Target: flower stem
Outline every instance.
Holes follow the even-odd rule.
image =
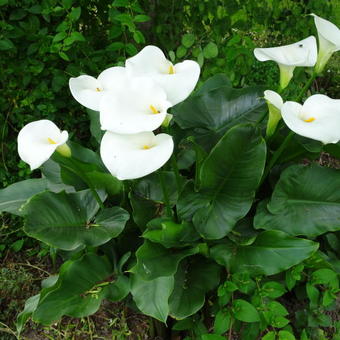
[[[167,189],[165,184],[164,177],[162,171],[158,171],[158,174],[161,186],[163,193],[164,204],[166,209],[166,215],[169,217],[173,216],[172,215],[172,210],[170,206],[169,197]]]
[[[295,101],[298,102],[302,99],[305,93],[309,88],[310,86],[316,78],[317,76],[316,72],[314,70],[313,73],[311,77],[306,83],[305,85],[301,90],[299,94],[296,98]]]

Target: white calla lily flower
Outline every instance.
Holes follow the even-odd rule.
[[[268,137],[272,136],[276,129],[277,125],[281,118],[281,109],[283,104],[283,100],[282,98],[277,92],[269,90],[265,90],[267,91],[264,91],[264,97],[267,103],[269,111],[269,115],[266,132],[267,137]]]
[[[277,62],[280,69],[280,86],[283,90],[289,83],[293,75],[294,67],[301,66],[310,67],[314,66],[317,60],[317,48],[315,36],[311,36],[307,38],[295,43],[288,45],[278,47],[264,48],[255,48],[254,53],[255,57],[260,61],[266,61],[271,60]]]
[[[320,141],[325,144],[332,143],[337,143],[340,139],[340,100],[333,99],[325,95],[317,94],[309,97],[303,105],[290,101],[284,103],[281,109],[282,117],[288,127],[294,132],[305,137]]]
[[[314,14],[310,14],[314,17],[314,21],[318,32],[319,44],[319,49],[318,58],[315,70],[316,70],[316,73],[321,73],[330,58],[334,52],[340,51],[340,29],[335,25],[329,21],[322,18]]]
[[[168,100],[165,91],[151,79],[142,77],[132,79],[124,88],[120,88],[113,92],[107,92],[102,98],[99,109],[100,113],[100,117],[101,129],[121,134],[134,134],[146,131],[152,131],[160,127],[166,117],[168,108],[172,106]]]
[[[153,132],[144,132],[132,135],[127,135],[117,134],[107,131],[104,135],[101,142],[100,151],[101,157],[103,162],[112,175],[121,180],[134,179],[143,177],[155,171],[164,165],[168,161],[173,151],[174,145],[171,135],[163,134],[154,135]]]
[[[73,96],[79,103],[88,108],[95,111],[99,111],[99,105],[102,98],[104,94],[108,91],[114,91],[122,87],[124,88],[128,80],[125,68],[123,67],[112,67],[101,72],[98,78],[86,75],[82,75],[75,78],[70,78],[69,83],[70,90]]]
[[[65,144],[68,139],[68,131],[61,131],[51,120],[38,120],[30,123],[24,126],[20,131],[18,135],[18,152],[21,159],[30,165],[31,171],[39,167],[50,158],[55,151],[58,148],[65,157],[70,157],[70,150],[66,144]]]
[[[150,77],[158,83],[166,92],[169,101],[174,105],[182,101],[188,97],[195,87],[200,75],[200,66],[196,61],[188,60],[174,65],[168,60],[167,60],[163,52],[156,46],[149,45],[145,47],[136,55],[126,60],[126,69],[129,75],[134,76],[146,76]]]

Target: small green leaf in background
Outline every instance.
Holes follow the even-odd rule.
[[[209,59],[214,58],[218,55],[218,48],[216,44],[212,42],[209,42],[203,49],[203,53],[205,58]]]
[[[183,46],[187,48],[189,48],[194,44],[195,40],[195,36],[192,34],[187,33],[182,36],[182,40],[181,41]]]
[[[279,335],[278,340],[294,340],[296,339],[294,335],[288,331],[284,330],[281,330],[280,332],[279,330],[278,337]]]
[[[215,333],[221,335],[227,331],[229,330],[231,322],[231,316],[229,311],[225,309],[222,309],[218,311],[215,317],[214,324],[214,328],[213,328]]]
[[[182,58],[186,55],[187,51],[187,49],[183,46],[179,46],[176,51],[176,54],[177,58],[181,59]]]
[[[26,239],[20,239],[11,244],[10,248],[15,252],[17,252],[21,250],[24,244],[25,240]]]
[[[81,12],[81,7],[75,7],[77,8],[73,8],[70,13],[69,16],[72,21],[76,21],[80,18]]]
[[[286,292],[285,288],[281,283],[274,281],[269,281],[271,282],[266,282],[262,287],[262,293],[266,296],[271,297],[269,298],[275,299],[281,296]]]
[[[150,20],[151,18],[147,15],[136,15],[133,20],[136,22],[146,22]]]
[[[269,332],[262,337],[261,340],[275,340],[276,338],[276,333],[273,331],[271,331]]]
[[[8,50],[16,48],[15,47],[15,46],[11,40],[7,39],[4,39],[0,40],[0,51],[4,51]]]
[[[260,321],[260,318],[258,312],[254,306],[248,302],[242,299],[237,299],[233,301],[233,305],[232,310],[234,317],[238,320],[245,322],[256,322]]]
[[[212,334],[205,334],[201,336],[201,339],[204,340],[225,340],[225,337],[221,336],[222,335]]]

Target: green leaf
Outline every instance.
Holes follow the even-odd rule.
[[[81,7],[75,7],[77,8],[73,8],[70,13],[69,16],[72,21],[76,21],[80,18],[81,12]]]
[[[258,312],[254,306],[248,302],[242,299],[237,299],[233,301],[233,305],[232,310],[234,317],[238,320],[245,322],[256,322],[260,321],[260,318]]]
[[[283,295],[286,291],[285,287],[280,283],[275,281],[268,281],[270,282],[266,282],[262,287],[262,293],[266,296],[271,297],[269,298],[275,299]]]
[[[187,33],[182,36],[182,40],[181,41],[183,46],[187,48],[189,48],[194,44],[195,40],[195,35]]]
[[[187,51],[187,49],[183,46],[181,45],[177,48],[176,53],[177,58],[179,58],[179,59],[184,57],[186,55]]]
[[[116,280],[105,287],[105,298],[113,302],[116,302],[121,300],[125,298],[130,292],[131,286],[130,282],[130,278],[127,277],[123,275],[119,275]]]
[[[65,9],[70,9],[72,5],[73,1],[74,0],[62,0],[62,4]]]
[[[230,327],[231,323],[231,316],[229,311],[227,310],[222,309],[218,311],[215,317],[214,324],[214,332],[220,335],[228,331]]]
[[[259,184],[264,168],[266,156],[266,145],[258,130],[248,123],[247,125],[239,125],[234,127],[228,131],[213,149],[202,165],[200,173],[200,190],[197,194],[200,203],[204,196],[204,205],[197,210],[193,216],[193,222],[198,232],[206,239],[219,239],[225,236],[230,232],[237,222],[247,214],[251,206],[255,196],[255,191]]]
[[[224,74],[220,73],[221,74],[216,74],[207,80],[194,94],[195,96],[203,94],[207,92],[215,90],[224,86],[232,87],[232,84],[228,77]]]
[[[340,191],[333,188],[340,187],[340,170],[323,167],[315,164],[309,166],[295,165],[288,168],[282,173],[280,179],[276,185],[272,196],[266,207],[266,202],[262,202],[258,207],[254,222],[255,229],[280,230],[292,235],[305,235],[309,237],[314,237],[330,231],[335,231],[340,230]]]
[[[0,51],[4,51],[8,50],[16,48],[15,47],[15,46],[12,42],[11,40],[5,38],[5,39],[0,40]]]
[[[67,61],[71,61],[70,60],[67,54],[66,53],[61,51],[60,53],[59,51],[59,55],[63,60]]]
[[[67,33],[65,32],[60,32],[58,33],[54,36],[52,42],[53,40],[53,44],[54,43],[58,42],[66,38],[67,37]]]
[[[16,324],[16,328],[19,335],[23,329],[24,326],[27,321],[31,316],[36,309],[40,298],[40,294],[38,294],[31,297],[26,300],[24,310],[18,314]]]
[[[0,212],[8,212],[12,214],[21,216],[25,214],[20,208],[25,204],[27,200],[38,193],[42,192],[47,190],[48,185],[48,181],[42,178],[40,179],[30,179],[18,182],[11,185],[4,189],[0,190]]]
[[[171,109],[174,116],[174,121],[183,129],[188,129],[187,134],[195,137],[195,141],[202,145],[205,149],[209,150],[225,133],[229,129],[233,126],[240,123],[256,122],[263,112],[264,108],[263,93],[264,88],[256,87],[252,87],[240,89],[234,89],[227,83],[223,83],[223,76],[219,75],[208,80],[197,93],[197,95],[191,96],[184,101],[178,104]]]
[[[158,218],[148,222],[147,229],[142,236],[150,241],[160,244],[167,248],[176,247],[182,247],[187,246],[191,244],[200,238],[192,224],[185,222],[178,224],[166,218]]]
[[[144,243],[136,252],[137,263],[130,271],[140,276],[146,280],[152,280],[159,277],[164,276],[169,276],[175,274],[178,266],[179,262],[186,257],[198,253],[198,247],[193,248],[183,249],[172,249],[170,250],[158,244],[146,241]]]
[[[203,49],[203,53],[205,58],[209,59],[217,57],[218,53],[218,48],[216,44],[212,42],[209,42]]]
[[[221,267],[208,260],[200,257],[195,257],[181,263],[175,276],[175,284],[173,292],[170,297],[169,303],[170,305],[170,315],[176,319],[183,319],[195,313],[203,307],[205,300],[205,294],[216,287],[219,284]]]
[[[15,252],[16,252],[20,251],[24,244],[25,239],[24,241],[24,239],[20,239],[11,244],[10,248]]]
[[[140,15],[136,15],[133,20],[136,22],[146,22],[151,20],[150,16],[146,15],[142,15],[142,14]]]
[[[204,340],[225,340],[226,338],[220,335],[214,334],[205,334],[201,336],[201,339]]]
[[[137,306],[143,314],[151,316],[165,323],[167,318],[169,314],[169,305],[168,301],[169,297],[173,290],[174,282],[174,277],[170,276],[160,277],[153,280],[146,281],[142,279],[139,275],[132,275],[132,282],[131,293],[135,302]]]
[[[276,333],[273,331],[271,331],[269,332],[263,336],[261,340],[275,340],[276,338]]]
[[[243,246],[239,246],[229,241],[218,245],[213,246],[210,250],[211,257],[218,263],[227,267],[230,271],[235,272],[243,270],[247,270],[258,274],[273,275],[283,271],[301,262],[311,256],[318,249],[318,243],[308,240],[292,237],[280,231],[265,231],[258,235],[256,239],[251,245]]]
[[[92,221],[99,208],[98,204],[90,190],[86,190],[68,194],[64,192],[58,193],[44,192],[33,197],[24,207],[26,216],[24,229],[27,234],[55,247],[65,250],[71,250],[75,249],[81,245],[86,245],[97,246],[106,242],[120,233],[124,227],[126,222],[129,218],[129,214],[121,208],[117,207],[105,209],[97,216],[94,222]]]
[[[284,330],[281,330],[280,332],[279,330],[278,337],[279,335],[278,340],[294,340],[296,339],[294,335],[288,331]]]
[[[105,258],[92,253],[88,253],[79,259],[72,261],[68,261],[63,264],[60,269],[60,273],[57,281],[52,287],[46,288],[41,291],[39,304],[34,312],[32,317],[34,321],[45,325],[49,325],[59,320],[64,315],[79,317],[83,317],[95,313],[98,309],[102,299],[105,295],[105,289],[98,288],[97,284],[109,277],[112,273],[112,269],[109,261]]]

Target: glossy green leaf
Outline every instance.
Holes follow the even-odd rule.
[[[33,197],[24,207],[26,216],[24,229],[27,234],[40,240],[52,246],[65,250],[71,250],[75,249],[81,245],[86,245],[97,246],[106,242],[120,233],[124,227],[126,222],[129,218],[129,214],[124,209],[117,207],[105,209],[96,217],[95,222],[93,219],[99,208],[98,204],[90,190],[82,191],[68,194],[64,192],[58,193],[44,192]]]
[[[169,276],[175,274],[179,263],[183,259],[198,252],[198,247],[193,248],[181,249],[168,249],[159,244],[147,241],[144,242],[144,243],[136,252],[137,263],[130,271],[141,276],[145,280],[152,280],[159,277],[164,276]]]
[[[201,336],[201,339],[204,340],[225,340],[226,338],[220,335],[214,334],[205,334]]]
[[[185,222],[178,224],[167,218],[159,218],[153,220],[148,223],[146,231],[143,233],[143,237],[153,242],[158,243],[162,245],[167,248],[176,247],[182,247],[187,246],[193,243],[200,238],[196,231],[191,223]]]
[[[26,300],[24,310],[18,314],[16,324],[16,328],[19,335],[23,329],[24,326],[27,321],[31,316],[36,309],[40,298],[40,294],[38,294],[31,297]]]
[[[209,260],[196,257],[197,258],[187,260],[181,263],[175,276],[175,284],[174,289],[169,301],[170,307],[170,315],[176,319],[183,319],[195,313],[203,307],[205,300],[205,294],[209,291],[213,289],[219,284],[221,267],[217,265]]]
[[[208,59],[213,58],[215,58],[218,54],[218,48],[216,44],[212,42],[210,42],[204,47],[203,52],[204,57]]]
[[[193,215],[193,221],[197,230],[204,238],[211,239],[220,239],[229,233],[238,221],[245,216],[251,207],[255,194],[256,188],[258,187],[264,168],[266,156],[266,146],[262,137],[253,125],[248,124],[246,125],[238,125],[229,130],[217,144],[203,163],[200,173],[200,191],[196,195],[200,205],[204,196],[204,205],[199,208]]]
[[[260,318],[258,312],[254,306],[248,302],[242,299],[237,299],[233,301],[232,311],[234,316],[237,320],[239,320],[245,322],[256,322],[260,321]]]
[[[153,317],[165,323],[167,318],[169,314],[169,305],[168,300],[173,290],[174,284],[174,277],[170,276],[160,277],[153,280],[146,281],[142,279],[139,275],[133,275],[132,279],[132,283],[131,292],[134,300],[138,308],[145,314]]]
[[[206,82],[210,82],[209,86],[204,84],[200,90],[198,90],[197,95],[192,96],[175,106],[172,110],[174,117],[174,121],[183,129],[187,129],[187,134],[195,137],[197,142],[209,150],[225,133],[229,129],[233,126],[240,123],[256,122],[263,113],[264,108],[263,93],[263,89],[259,87],[252,87],[240,89],[233,89],[226,81],[225,85],[221,79],[222,75],[217,75]]]
[[[11,185],[4,189],[0,190],[0,212],[8,212],[12,214],[21,216],[25,214],[20,208],[25,204],[28,199],[37,194],[46,190],[48,186],[48,181],[43,178],[39,179],[30,179],[18,182]]]
[[[189,48],[194,44],[195,40],[195,35],[189,33],[182,35],[182,39],[181,41],[183,46],[187,48]]]
[[[211,257],[218,263],[227,267],[231,272],[235,272],[244,270],[257,274],[273,275],[283,271],[301,262],[311,256],[318,249],[318,243],[304,239],[292,237],[280,231],[266,231],[261,233],[251,245],[243,246],[239,246],[229,241],[213,246],[210,250]]]
[[[39,303],[32,317],[34,321],[47,325],[51,324],[57,321],[64,315],[79,317],[87,316],[96,312],[100,305],[102,299],[105,295],[105,288],[103,289],[97,285],[109,277],[112,273],[112,268],[107,259],[92,253],[88,253],[79,259],[72,261],[65,262],[61,267],[59,277],[56,283],[51,287],[42,290]]]
[[[105,298],[113,302],[119,301],[123,299],[129,294],[131,289],[130,278],[127,277],[123,275],[119,275],[115,281],[111,283],[107,286],[105,286]]]
[[[340,230],[340,191],[333,189],[340,187],[340,170],[323,167],[314,164],[310,166],[297,165],[290,167],[284,171],[275,187],[273,194],[267,205],[265,200],[258,207],[254,222],[254,226],[258,229],[275,230],[281,230],[291,235],[305,235],[309,237],[313,237],[327,232]]]

